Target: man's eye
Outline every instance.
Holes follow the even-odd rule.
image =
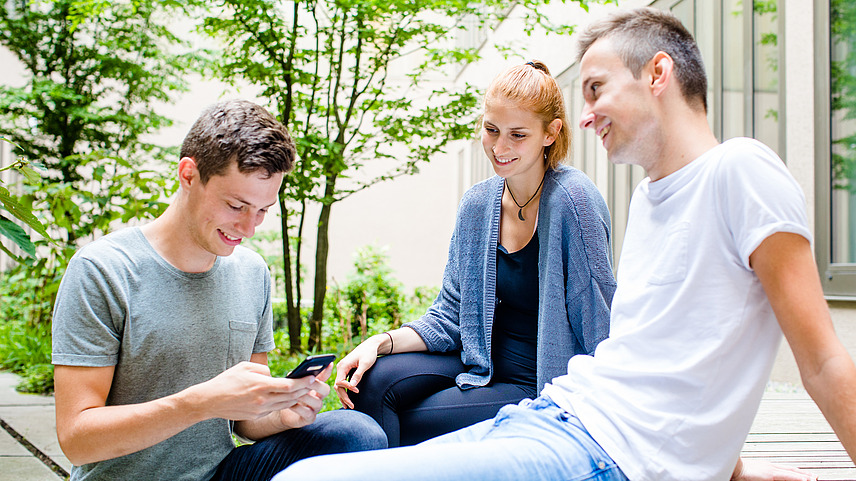
[[[236,211],[240,211],[244,209],[243,208],[242,206],[236,206],[229,204],[228,204],[231,209]]]

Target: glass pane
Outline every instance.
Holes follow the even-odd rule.
[[[753,11],[754,53],[753,57],[754,109],[754,137],[767,145],[778,153],[779,149],[779,127],[778,123],[779,111],[778,52],[778,27],[777,0],[754,0]]]
[[[832,239],[832,263],[856,263],[856,3],[851,0],[830,0],[830,23],[831,35],[830,52],[831,133]]]
[[[723,0],[722,39],[722,84],[723,88],[722,97],[722,140],[745,135],[744,120],[745,103],[744,78],[744,66],[743,62],[744,54],[743,0]]]

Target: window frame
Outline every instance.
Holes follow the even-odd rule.
[[[828,300],[856,300],[856,263],[833,263],[832,258],[832,227],[831,148],[831,92],[830,81],[831,51],[830,6],[828,0],[818,0],[814,2],[815,10],[814,28],[815,36],[814,46],[815,62],[815,95],[814,99],[815,113],[815,238],[815,254],[824,294]]]

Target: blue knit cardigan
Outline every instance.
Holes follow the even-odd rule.
[[[538,391],[555,377],[567,373],[567,362],[574,354],[592,354],[599,342],[608,336],[610,307],[616,285],[611,268],[609,214],[602,196],[585,174],[571,167],[561,166],[547,172],[540,201],[538,222],[539,256],[538,266],[539,292],[537,348],[537,383]],[[461,201],[440,293],[424,316],[406,325],[420,334],[429,351],[442,352],[460,350],[463,363],[471,368],[458,375],[455,382],[463,389],[488,385],[492,376],[491,341],[496,295],[496,257],[499,235],[500,209],[505,179],[495,176],[474,186],[466,192]]]

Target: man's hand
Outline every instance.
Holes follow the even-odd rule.
[[[274,412],[290,408],[301,402],[306,402],[307,395],[311,397],[313,391],[329,389],[323,381],[318,381],[312,376],[296,379],[270,377],[270,369],[266,365],[253,362],[241,362],[210,380],[188,388],[188,395],[192,396],[193,404],[206,411],[205,418],[222,418],[236,421],[257,419]]]
[[[732,481],[817,481],[817,476],[795,467],[777,465],[762,461],[756,460],[745,460],[741,459],[732,477]]]
[[[309,387],[310,391],[307,395],[303,396],[291,407],[280,411],[280,422],[286,429],[299,428],[313,423],[317,415],[323,407],[323,399],[330,393],[330,387],[325,382],[329,377],[332,371],[332,365],[330,365],[316,377],[314,382]]]

